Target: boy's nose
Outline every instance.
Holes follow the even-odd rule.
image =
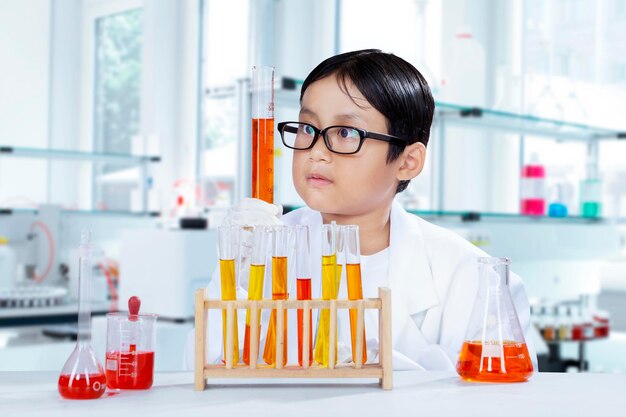
[[[318,161],[330,161],[332,152],[330,152],[325,143],[324,138],[320,136],[314,145],[310,150],[310,154],[309,156],[311,160]]]

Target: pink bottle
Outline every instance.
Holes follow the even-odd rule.
[[[545,215],[545,167],[539,163],[537,154],[532,154],[530,163],[522,167],[521,180],[521,200],[520,211],[522,215],[526,215],[541,216]]]

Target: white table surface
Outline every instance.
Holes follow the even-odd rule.
[[[456,417],[489,416],[509,417],[514,416],[626,416],[626,374],[535,374],[528,383],[506,384],[487,384],[465,383],[455,374],[450,372],[431,372],[406,371],[394,373],[394,390],[385,392],[372,380],[350,380],[338,383],[327,380],[221,380],[201,392],[193,391],[193,373],[156,373],[154,386],[148,391],[123,391],[112,395],[108,391],[101,399],[85,401],[62,400],[57,391],[57,372],[0,372],[0,416],[112,416],[120,415],[147,416],[277,416],[384,416],[452,416]]]

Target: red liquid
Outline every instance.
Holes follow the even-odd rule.
[[[297,278],[297,300],[311,300],[311,278]],[[303,325],[304,321],[304,314],[302,309],[298,309],[297,313],[298,329],[298,361],[301,367],[303,363],[302,357],[303,353],[303,347],[304,329]],[[309,310],[309,353],[309,366],[313,363],[313,358],[312,324],[312,311]]]
[[[491,351],[490,357],[481,357],[483,346],[480,341],[466,341],[463,345],[457,365],[457,371],[462,378],[467,381],[478,382],[522,382],[527,380],[533,373],[533,366],[525,343],[504,342],[503,347],[503,352],[504,362],[500,356],[500,346],[496,345],[488,345]],[[482,358],[482,369],[480,367]]]
[[[246,365],[250,365],[250,326],[246,324],[245,328],[244,343],[243,360]],[[261,332],[261,326],[260,323],[258,327],[258,331],[257,335],[260,336]],[[256,341],[257,347],[257,351],[258,353],[259,345],[259,340],[258,337]]]
[[[59,377],[58,386],[58,391],[63,398],[70,399],[84,400],[89,399],[97,399],[103,395],[107,386],[107,380],[105,374],[78,374],[74,375],[68,374],[63,374]]]
[[[274,118],[262,119],[252,118],[252,197],[260,199],[273,204],[274,180],[274,175],[273,171],[274,165]]]
[[[541,216],[545,214],[545,199],[521,199],[521,215],[532,215]]]
[[[106,375],[109,389],[147,389],[151,387],[153,383],[154,359],[154,352],[138,351],[140,352],[127,352],[111,351],[106,353]]]

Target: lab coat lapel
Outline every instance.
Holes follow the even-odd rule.
[[[417,219],[411,214],[406,212],[398,203],[394,201],[391,213],[390,249],[389,268],[389,284],[392,291],[392,329],[394,349],[406,352],[416,352],[421,348],[433,342],[426,340],[412,316],[439,304],[423,237]]]

